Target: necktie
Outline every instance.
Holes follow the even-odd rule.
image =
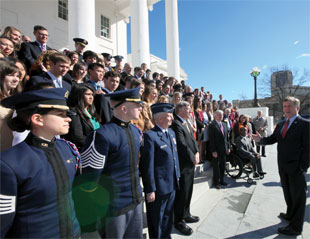
[[[42,52],[46,51],[46,45],[44,44],[42,44]]]
[[[55,87],[56,88],[62,88],[61,80],[57,78],[56,79],[55,84],[56,82]]]
[[[285,136],[289,125],[289,118],[285,123],[283,128],[282,131],[282,138],[283,140]]]
[[[187,121],[184,122],[184,123],[189,133],[190,133],[190,131]]]
[[[222,132],[222,133],[224,137],[224,129],[222,123],[220,123],[220,128]]]

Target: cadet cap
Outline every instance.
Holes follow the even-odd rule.
[[[18,111],[38,108],[55,109],[65,110],[69,110],[69,107],[67,105],[67,100],[69,92],[63,88],[49,88],[45,89],[30,91],[19,94],[6,98],[1,101],[1,105],[7,108],[15,109]]]
[[[113,57],[115,60],[121,62],[124,58],[124,57],[120,55],[117,55]]]
[[[114,108],[126,102],[132,102],[140,104],[143,104],[143,101],[141,101],[140,96],[140,87],[136,88],[117,91],[109,94],[105,94],[106,97],[110,97],[110,100],[119,101],[121,102],[114,106]]]
[[[102,53],[102,56],[107,59],[110,60],[112,59],[112,56],[108,53]]]
[[[151,106],[151,110],[153,114],[164,112],[167,113],[173,113],[174,107],[174,105],[169,103],[156,103]]]
[[[84,39],[80,38],[73,38],[73,41],[76,43],[78,43],[84,46],[84,48],[87,44],[88,46],[88,41]]]

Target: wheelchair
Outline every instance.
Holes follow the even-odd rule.
[[[227,155],[226,160],[226,165],[225,170],[227,174],[228,175],[234,179],[241,178],[242,174],[245,174],[245,178],[247,182],[247,183],[252,184],[254,180],[250,176],[251,173],[253,173],[252,165],[250,164],[249,160],[241,158],[238,154],[237,151],[236,146],[235,144],[231,144],[231,151],[229,155]]]

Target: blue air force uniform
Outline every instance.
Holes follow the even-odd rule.
[[[85,209],[78,212],[78,217],[82,227],[82,232],[86,228],[85,232],[93,231],[96,227],[96,218],[104,219],[106,236],[114,238],[125,238],[127,237],[142,238],[142,192],[140,184],[138,166],[138,158],[142,136],[141,131],[133,125],[114,117],[110,121],[92,134],[88,136],[81,154],[82,172],[78,179],[80,187],[80,191],[85,193],[83,197],[76,197],[76,201],[79,205],[86,204]],[[140,103],[140,99],[132,99],[132,94],[136,94],[139,98],[139,88],[135,88],[137,89],[120,91],[106,95],[112,99],[120,101],[119,105],[130,100]],[[85,203],[78,200],[85,197]],[[126,220],[125,224],[121,223]]]
[[[171,233],[173,222],[173,209],[175,194],[175,189],[178,188],[178,182],[180,174],[178,157],[175,134],[171,129],[167,128],[167,135],[157,124],[155,127],[145,133],[144,134],[144,145],[141,151],[140,170],[141,171],[145,194],[155,192],[155,202],[146,202],[148,229],[150,238],[171,238]],[[153,114],[159,112],[169,112],[169,108],[173,113],[173,107],[171,104],[163,103],[153,104],[152,109]]]
[[[74,211],[74,207],[71,195],[71,187],[75,175],[78,162],[78,152],[73,149],[69,142],[62,140],[55,139],[51,141],[47,141],[37,137],[30,132],[25,141],[5,151],[0,154],[0,173],[1,177],[0,194],[0,205],[1,237],[16,238],[78,238],[80,233],[79,225]],[[1,102],[6,107],[14,108],[11,105],[20,103],[28,106],[44,100],[48,104],[45,108],[53,107],[57,109],[57,105],[53,105],[47,100],[61,101],[64,105],[58,106],[67,108],[64,96],[66,90],[60,89],[46,89],[25,93],[7,98]]]

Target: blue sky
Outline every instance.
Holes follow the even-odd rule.
[[[210,90],[216,99],[221,92],[226,100],[240,99],[242,95],[252,100],[254,93],[254,82],[249,72],[255,66],[259,67],[262,71],[258,79],[258,85],[261,76],[270,71],[270,67],[279,67],[286,65],[291,68],[296,68],[302,71],[306,68],[310,70],[310,0],[243,0],[239,1],[231,0],[178,0],[180,54],[180,64],[188,76],[188,82],[194,89],[204,85],[206,90]],[[149,13],[150,52],[154,55],[166,60],[165,8],[165,2],[163,0],[153,6],[153,11]],[[128,34],[128,48],[130,53],[130,34]],[[130,23],[127,30],[130,31]]]

